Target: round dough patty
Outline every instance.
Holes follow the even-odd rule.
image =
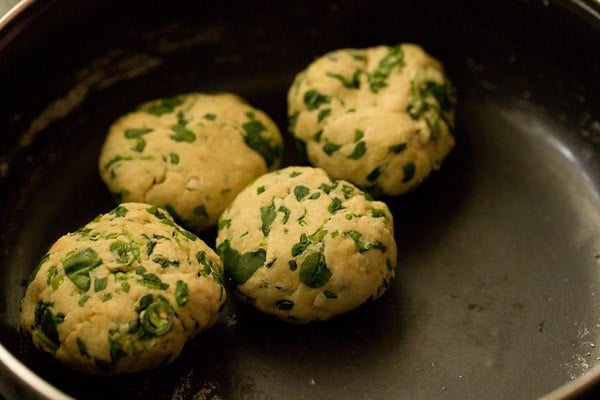
[[[51,353],[55,358],[79,371],[102,374],[115,374],[128,373],[152,368],[169,363],[178,357],[187,341],[215,323],[226,298],[223,282],[223,267],[220,258],[199,238],[177,225],[164,209],[140,203],[124,203],[106,214],[100,216],[75,232],[64,235],[53,244],[32,274],[23,300],[20,321],[23,330],[30,333],[36,347]]]
[[[440,168],[443,160],[455,144],[453,136],[455,95],[453,86],[444,73],[442,65],[416,45],[402,44],[391,47],[383,46],[364,49],[344,49],[331,52],[319,58],[297,75],[288,93],[288,109],[291,133],[304,145],[308,159],[313,165],[323,168],[334,178],[345,179],[376,195],[400,195],[417,187],[432,171]]]
[[[240,297],[261,311],[291,322],[304,323],[316,320],[325,320],[354,308],[368,300],[380,297],[390,284],[393,277],[397,258],[392,216],[384,202],[375,201],[355,186],[342,180],[333,180],[321,169],[309,167],[290,167],[263,175],[240,193],[220,218],[216,250],[223,259],[226,274],[235,285]]]
[[[279,166],[283,145],[281,135],[277,127],[266,114],[247,104],[240,98],[231,94],[219,94],[213,95],[194,93],[152,101],[142,105],[136,110],[120,118],[111,126],[99,158],[100,175],[118,202],[127,201],[143,202],[165,207],[185,226],[197,232],[215,225],[219,216],[239,191],[253,179]]]

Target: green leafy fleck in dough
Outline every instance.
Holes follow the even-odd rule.
[[[311,89],[304,93],[303,101],[306,106],[308,110],[313,110],[318,109],[321,105],[330,103],[332,97],[324,95],[313,89]]]
[[[367,76],[370,88],[373,93],[377,93],[380,90],[388,86],[388,82],[387,81],[391,72],[395,69],[401,70],[404,66],[404,54],[401,45],[397,45],[390,48],[387,54],[383,57],[374,71]]]
[[[170,163],[176,165],[179,163],[180,159],[178,154],[176,153],[171,152],[169,155],[169,159]]]
[[[383,209],[373,208],[371,210],[371,216],[372,216],[376,218],[387,218],[387,214],[386,213]]]
[[[345,87],[351,89],[360,89],[360,77],[361,71],[357,70],[349,77],[345,77],[340,74],[328,72],[326,74],[327,76],[338,80]]]
[[[377,167],[367,175],[367,180],[371,182],[375,182],[380,175],[381,172],[379,167]]]
[[[398,143],[400,144],[393,145],[388,148],[388,152],[391,153],[398,154],[405,150],[407,146],[407,144],[405,143]]]
[[[333,198],[329,206],[328,207],[328,211],[333,214],[334,213],[339,210],[344,208],[342,205],[341,200],[338,198]]]
[[[300,282],[311,288],[318,288],[324,286],[329,280],[332,274],[325,263],[325,259],[322,253],[316,252],[308,255],[303,261],[300,266],[299,277]]]
[[[362,233],[355,230],[352,230],[345,232],[345,236],[349,237],[355,242],[356,250],[361,254],[372,249],[376,249],[383,253],[386,253],[387,248],[384,244],[379,241],[371,242],[367,242],[363,241],[362,237]]]
[[[309,188],[303,185],[299,185],[294,188],[294,194],[297,201],[301,201],[302,200],[309,194],[310,190]]]
[[[177,142],[184,142],[191,143],[196,140],[196,135],[191,131],[185,127],[181,125],[175,125],[171,127],[173,133],[172,133],[170,137],[171,139]]]
[[[219,230],[224,229],[226,229],[231,227],[231,219],[228,219],[220,218],[218,222],[218,228]]]
[[[108,277],[103,277],[101,278],[96,278],[94,281],[94,292],[98,292],[103,290],[106,289],[108,281]]]
[[[59,287],[62,282],[63,279],[56,266],[51,266],[48,271],[47,284],[49,285],[55,290]]]
[[[361,158],[366,152],[367,148],[366,147],[366,143],[363,141],[359,141],[355,146],[352,153],[347,158],[357,160]]]
[[[266,258],[266,252],[264,249],[260,249],[253,252],[249,252],[242,254],[230,246],[229,240],[226,240],[217,247],[217,251],[223,260],[226,271],[235,285],[240,285],[246,282],[254,273],[258,268],[264,265]]]
[[[318,115],[317,120],[318,123],[322,122],[324,119],[331,115],[332,110],[329,108],[325,108],[321,110]]]
[[[306,249],[309,246],[310,242],[307,235],[303,233],[302,233],[300,237],[300,239],[298,243],[294,244],[291,250],[291,253],[292,257],[296,257],[302,254]]]
[[[36,306],[34,313],[34,327],[33,334],[42,343],[44,347],[53,352],[55,352],[60,346],[60,341],[57,328],[57,324],[61,323],[64,319],[64,314],[59,313],[55,316],[51,309],[54,303],[39,301]]]
[[[279,145],[270,143],[270,141],[262,136],[262,132],[267,131],[267,128],[262,123],[262,122],[256,119],[251,119],[251,120],[243,124],[242,127],[244,131],[244,141],[247,146],[259,153],[264,160],[268,168],[272,167],[280,155],[281,149]]]
[[[172,98],[168,98],[162,99],[158,102],[154,102],[147,107],[143,110],[156,116],[160,116],[164,114],[171,113],[173,112],[175,108],[182,104],[183,104],[183,99],[176,97]]]
[[[331,155],[337,151],[342,147],[342,145],[329,142],[324,145],[323,145],[322,149],[327,155]]]
[[[284,214],[282,220],[282,224],[286,224],[288,221],[289,217],[291,213],[290,209],[282,205],[282,206],[279,207],[277,211],[280,212],[282,212]]]
[[[66,275],[78,288],[85,292],[90,289],[91,281],[89,274],[91,270],[102,264],[102,261],[96,252],[90,248],[86,248],[71,255],[62,261],[63,267]]]
[[[403,176],[402,183],[405,183],[410,181],[414,176],[416,172],[416,167],[414,163],[413,162],[409,162],[403,166]]]
[[[271,225],[275,219],[277,215],[274,203],[273,204],[273,200],[269,205],[261,207],[260,210],[262,225],[261,229],[265,237],[269,235],[271,227]]]
[[[48,261],[50,256],[47,252],[45,255],[41,257],[33,271],[31,273],[27,281],[29,285],[35,278],[41,267],[44,263]]]
[[[216,114],[212,113],[206,113],[203,117],[204,119],[212,121],[216,119]]]
[[[129,128],[124,131],[124,137],[128,139],[134,139],[135,141],[134,147],[130,149],[137,152],[142,152],[145,148],[146,144],[145,139],[144,141],[143,136],[153,131],[153,128]]]

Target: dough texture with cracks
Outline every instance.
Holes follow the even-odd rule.
[[[432,171],[440,168],[443,160],[455,144],[453,136],[455,96],[454,88],[445,75],[442,65],[418,46],[411,44],[381,46],[364,49],[344,49],[331,52],[317,59],[297,75],[288,93],[289,130],[303,147],[311,164],[325,169],[332,178],[345,179],[376,195],[400,195],[417,187]]]
[[[241,298],[259,310],[290,322],[305,323],[315,320],[325,320],[350,310],[370,299],[378,299],[389,286],[393,278],[397,255],[392,216],[384,202],[376,201],[352,184],[341,180],[333,180],[321,169],[309,167],[289,167],[262,176],[241,192],[220,218],[217,242],[217,251],[224,261],[225,271]]]
[[[185,226],[197,232],[214,226],[220,214],[236,195],[242,189],[253,179],[279,166],[283,143],[279,130],[268,116],[233,94],[210,94],[192,93],[171,98],[155,100],[142,105],[136,110],[121,117],[110,128],[99,158],[99,171],[102,178],[118,202],[127,201],[143,202],[165,207]]]
[[[154,368],[171,362],[179,356],[186,342],[215,323],[226,298],[223,282],[223,267],[220,258],[199,238],[177,225],[164,209],[140,203],[124,203],[108,213],[100,216],[75,232],[64,235],[53,244],[31,275],[22,304],[20,322],[22,329],[30,335],[35,346],[53,355],[56,359],[78,371],[108,375],[128,373]]]

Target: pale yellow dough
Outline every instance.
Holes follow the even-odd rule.
[[[220,214],[240,190],[253,179],[279,166],[283,144],[281,135],[277,127],[267,115],[233,94],[210,94],[193,93],[166,99],[156,100],[142,105],[136,110],[123,116],[111,126],[99,158],[99,171],[103,180],[118,201],[137,201],[165,207],[185,226],[197,232],[214,226]]]
[[[379,298],[389,286],[393,278],[397,255],[392,216],[384,202],[375,201],[355,186],[342,180],[333,180],[321,169],[309,167],[289,167],[262,176],[240,193],[220,218],[217,242],[217,251],[224,261],[226,274],[235,286],[240,297],[264,313],[271,314],[289,322],[304,323],[316,320],[325,320],[354,308],[368,300]]]
[[[391,47],[381,46],[364,49],[344,49],[331,52],[317,59],[297,75],[288,93],[288,109],[291,133],[303,144],[310,163],[327,171],[332,178],[346,179],[376,195],[400,195],[416,188],[432,171],[440,168],[443,160],[455,144],[453,136],[455,96],[453,86],[445,75],[442,65],[416,45],[404,44]]]
[[[20,321],[23,330],[29,333],[35,346],[52,354],[56,359],[78,371],[96,374],[124,374],[157,367],[171,362],[179,356],[186,342],[215,323],[226,298],[223,282],[223,268],[221,260],[201,239],[177,225],[164,209],[140,203],[124,203],[108,213],[100,216],[77,231],[65,235],[55,242],[32,274],[22,305]]]

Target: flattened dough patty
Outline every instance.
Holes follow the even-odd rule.
[[[136,110],[123,116],[111,126],[99,158],[100,175],[118,202],[127,201],[143,202],[167,208],[176,218],[190,229],[197,232],[215,225],[220,214],[240,190],[251,180],[279,166],[282,149],[282,138],[277,127],[266,114],[249,105],[240,98],[231,94],[219,94],[213,95],[193,93],[166,99],[156,100],[142,105]]]
[[[453,136],[455,95],[452,84],[445,75],[442,65],[416,45],[404,44],[391,47],[383,46],[364,49],[344,49],[331,52],[319,58],[297,75],[288,93],[288,112],[290,120],[290,131],[305,148],[308,159],[315,166],[325,169],[332,178],[345,179],[376,195],[400,195],[417,187],[432,171],[440,168],[443,160],[455,144]]]
[[[216,322],[226,297],[223,285],[223,268],[221,260],[202,240],[177,225],[164,209],[140,203],[124,203],[106,214],[100,216],[75,232],[64,235],[54,243],[32,274],[23,300],[20,321],[23,330],[29,333],[37,347],[50,353],[61,362],[80,371],[101,374],[120,374],[154,368],[172,361],[178,357],[187,341]]]
[[[321,169],[309,167],[290,167],[263,175],[240,193],[220,218],[216,249],[224,261],[226,274],[235,285],[240,297],[261,311],[291,322],[304,323],[315,320],[325,320],[354,308],[368,300],[380,297],[390,284],[393,277],[397,258],[392,216],[384,202],[375,201],[355,186],[342,180],[333,180]]]

